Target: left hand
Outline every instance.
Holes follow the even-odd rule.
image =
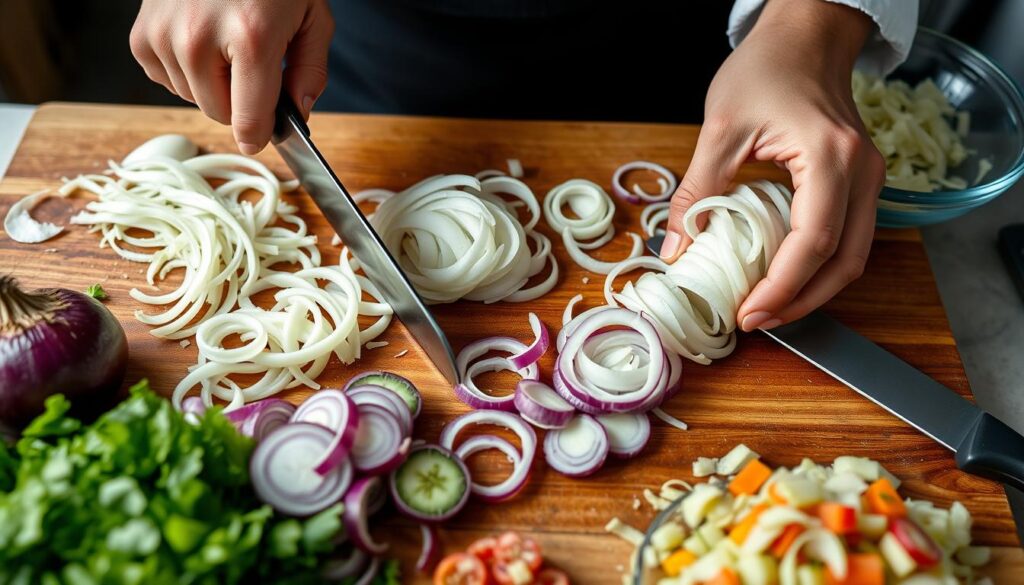
[[[750,34],[721,66],[707,93],[704,122],[690,166],[672,200],[668,231],[660,256],[673,263],[690,243],[682,224],[685,211],[698,199],[723,193],[744,161],[772,161],[790,171],[795,190],[792,206],[792,231],[786,236],[764,279],[758,283],[741,306],[736,319],[744,331],[772,327],[800,318],[824,303],[862,273],[873,239],[877,199],[885,178],[885,162],[872,143],[860,119],[852,98],[851,76],[855,60],[873,26],[869,18],[855,9],[819,0],[770,0]]]

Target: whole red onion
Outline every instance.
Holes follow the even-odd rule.
[[[43,289],[27,292],[20,289],[12,276],[0,276],[0,422],[16,428],[22,427],[43,411],[45,399],[54,394],[63,394],[72,403],[72,412],[84,418],[93,418],[109,408],[119,400],[127,363],[128,345],[124,331],[115,317],[98,301],[82,293],[65,289]]]

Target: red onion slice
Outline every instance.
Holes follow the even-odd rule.
[[[388,544],[376,542],[369,533],[368,519],[370,514],[369,509],[373,502],[377,499],[384,488],[382,480],[378,477],[364,477],[355,481],[344,498],[343,522],[347,533],[356,546],[370,554],[377,555],[383,554],[388,548]]]
[[[547,432],[543,447],[546,461],[554,470],[571,477],[583,477],[593,474],[603,466],[610,449],[608,436],[604,428],[592,416],[581,414],[572,420],[566,428]]]
[[[250,475],[255,492],[261,500],[283,514],[302,517],[314,514],[339,501],[351,485],[353,470],[347,459],[324,476],[319,474],[314,469],[322,456],[329,448],[336,435],[329,430],[314,424],[298,422],[284,425],[257,445],[250,460]]]
[[[499,501],[513,497],[525,483],[536,454],[537,436],[533,428],[520,417],[506,412],[484,410],[480,410],[460,416],[448,424],[442,431],[439,443],[447,449],[452,449],[459,433],[468,426],[479,424],[490,424],[504,427],[517,435],[521,443],[520,464],[515,466],[511,475],[503,482],[495,486],[474,486],[472,490],[486,500]]]
[[[655,328],[643,315],[622,308],[607,308],[599,312],[582,314],[564,329],[570,329],[557,362],[557,371],[566,390],[581,402],[608,412],[631,412],[643,407],[648,409],[657,406],[664,397],[670,375],[668,359]],[[636,339],[642,339],[642,349],[648,360],[642,367],[647,371],[642,383],[631,387],[622,381],[638,378],[634,371],[619,372],[600,365],[586,352],[597,351],[598,342],[590,339],[598,335],[606,335],[602,339],[620,339],[624,345],[636,346]],[[606,333],[600,333],[607,328],[616,328]]]
[[[620,166],[614,173],[612,179],[612,190],[615,195],[631,203],[639,203],[643,202],[654,203],[668,200],[674,193],[678,184],[675,175],[668,169],[658,164],[647,161],[634,161]],[[633,186],[632,190],[626,188],[622,181],[625,174],[635,170],[648,170],[660,174],[659,183],[662,192],[655,194],[648,194],[637,185]]]
[[[362,576],[356,581],[354,585],[371,585],[376,577],[379,570],[381,561],[379,557],[375,556],[371,558],[370,562]]]
[[[405,459],[411,446],[411,439],[403,434],[401,424],[396,416],[387,408],[374,404],[362,404],[357,409],[359,413],[359,425],[355,440],[351,450],[351,458],[356,470],[368,475],[375,475],[387,473],[398,467]]]
[[[401,424],[403,436],[407,437],[411,436],[413,428],[413,418],[405,402],[397,394],[383,387],[368,384],[347,389],[346,393],[357,407],[363,404],[374,404],[386,408],[394,414]]]
[[[422,544],[421,553],[417,560],[415,567],[417,571],[427,574],[431,572],[440,555],[440,546],[438,534],[434,525],[423,523],[420,527],[422,539]]]
[[[355,443],[360,422],[360,413],[350,398],[339,390],[325,389],[316,393],[301,404],[291,417],[291,422],[303,422],[320,425],[334,432],[335,436],[329,448],[315,468],[323,476],[347,459],[349,453]]]
[[[454,392],[459,399],[474,409],[484,409],[514,412],[514,392],[504,396],[493,396],[480,389],[473,380],[476,374],[486,371],[496,371],[502,369],[516,372],[524,379],[539,379],[539,370],[536,363],[517,369],[505,357],[489,358],[473,363],[476,359],[491,351],[506,352],[510,354],[520,354],[529,350],[526,345],[515,339],[507,337],[489,337],[472,342],[460,351],[456,359],[456,366],[463,382],[455,387]]]
[[[322,573],[325,578],[334,581],[341,581],[348,578],[361,575],[371,559],[363,550],[354,546],[350,546],[350,554],[346,557],[336,557],[327,562]]]
[[[515,370],[521,370],[533,364],[537,363],[546,351],[550,343],[550,339],[547,327],[546,327],[536,314],[531,312],[529,315],[529,320],[535,337],[535,341],[531,345],[521,352],[514,354],[507,359]]]
[[[651,428],[650,419],[646,413],[638,414],[616,414],[597,416],[596,420],[604,429],[609,439],[609,450],[611,454],[621,458],[631,458],[640,453],[649,441],[651,434]]]
[[[269,398],[247,404],[239,408],[224,413],[226,417],[234,423],[239,432],[259,442],[279,427],[289,422],[296,410],[295,406],[284,400],[273,398]]]
[[[517,385],[514,402],[522,417],[535,426],[547,429],[553,429],[562,428],[567,425],[577,410],[549,386],[541,382],[533,380],[523,380]]]
[[[471,481],[470,488],[472,493],[484,501],[493,502],[500,502],[511,498],[517,494],[525,484],[528,477],[529,470],[525,473],[517,473],[524,463],[522,457],[514,445],[504,438],[492,435],[481,435],[472,437],[461,443],[454,453],[465,462],[472,455],[478,452],[491,449],[497,449],[507,456],[513,465],[513,472],[507,479],[498,484],[491,486],[487,486]]]
[[[599,415],[604,414],[604,411],[581,401],[566,389],[565,385],[556,369],[553,375],[553,388],[559,396],[565,400],[577,410],[586,414],[595,415]]]

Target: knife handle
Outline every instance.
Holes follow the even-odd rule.
[[[998,238],[1000,251],[1009,272],[1023,300],[1024,298],[1024,224],[1011,224],[1000,229]]]
[[[957,448],[956,461],[959,468],[966,472],[1002,482],[1024,491],[1024,437],[988,413],[982,413],[972,429]]]

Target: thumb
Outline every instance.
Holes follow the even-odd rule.
[[[693,156],[685,174],[671,200],[665,238],[659,256],[667,263],[674,263],[693,240],[685,232],[684,217],[692,205],[703,198],[720,194],[726,189],[742,164],[747,159],[752,147],[752,138],[721,123],[706,123],[701,129]],[[698,227],[702,229],[707,218],[698,217]]]
[[[290,42],[286,55],[286,63],[284,74],[285,87],[294,102],[307,119],[316,100],[327,86],[327,63],[328,49],[334,29],[334,23],[331,15],[324,3],[316,2],[306,16],[299,30]]]

